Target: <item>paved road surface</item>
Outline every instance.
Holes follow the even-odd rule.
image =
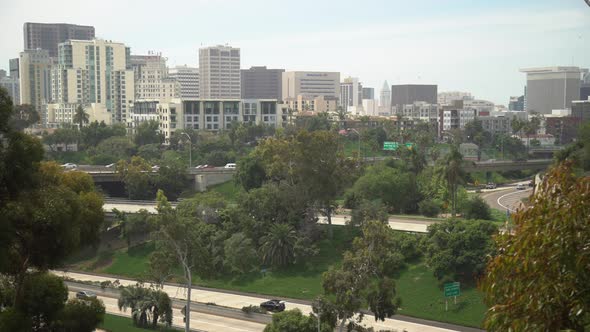
[[[481,194],[481,197],[487,202],[489,206],[500,211],[505,212],[507,209],[514,213],[518,208],[522,207],[521,199],[529,196],[532,192],[532,188],[526,187],[526,190],[518,190],[514,187],[509,187],[494,191]]]
[[[262,302],[269,299],[252,295],[252,296],[208,290],[197,288],[193,288],[192,293],[192,300],[200,302],[212,302],[218,305],[241,309],[243,306],[254,305],[258,305]],[[450,329],[421,324],[394,319],[387,319],[383,322],[375,322],[372,317],[366,316],[363,321],[367,326],[371,326],[378,330],[381,329],[396,329],[400,331],[415,332],[442,332],[459,331]],[[117,279],[115,278],[70,272],[52,271],[58,275],[65,276],[78,280],[89,281],[113,281]],[[171,285],[164,285],[164,291],[168,293],[170,297],[180,299],[186,299],[184,288]],[[306,315],[311,312],[311,307],[305,304],[290,302],[286,302],[287,309],[299,308]],[[118,278],[120,284],[125,286],[130,285],[134,285],[136,282],[132,280]],[[218,318],[216,322],[220,324],[222,319],[225,323],[226,318]],[[180,313],[175,312],[174,317],[183,317]],[[246,322],[240,322],[240,326],[246,327]],[[199,322],[195,322],[195,327],[200,328]],[[251,331],[243,329],[239,331]],[[235,328],[230,331],[236,331]],[[465,330],[474,330],[467,328]]]
[[[412,232],[427,233],[427,227],[436,221],[417,220],[400,218],[393,218],[389,218],[389,225],[392,229],[402,231]],[[333,215],[332,218],[332,225],[344,225],[350,220],[350,216],[346,215]],[[327,217],[321,216],[317,222],[327,224]]]
[[[191,328],[205,331],[218,332],[223,332],[227,331],[236,332],[259,332],[264,330],[265,325],[252,322],[211,315],[195,312],[191,310]],[[131,317],[131,312],[129,308],[125,311],[120,311],[118,307],[116,298],[101,296],[96,297],[103,301],[107,313],[122,316]],[[173,307],[173,325],[177,327],[183,328],[184,324],[182,320],[183,316],[179,309]],[[69,292],[69,298],[75,298],[75,292]]]

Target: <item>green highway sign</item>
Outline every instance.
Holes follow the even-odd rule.
[[[444,284],[444,296],[447,297],[459,296],[460,294],[460,283],[458,282],[451,282],[453,283],[448,283]]]
[[[393,150],[393,151],[398,149],[399,145],[399,143],[397,142],[389,142],[387,141],[383,143],[383,150]]]
[[[410,149],[411,150],[414,146],[416,144],[409,142],[407,143],[405,143],[406,148]]]

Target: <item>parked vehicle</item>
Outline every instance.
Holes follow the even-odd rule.
[[[491,183],[486,184],[485,188],[488,189],[496,189],[497,185],[495,183],[489,182]]]
[[[73,163],[66,163],[62,165],[61,165],[64,169],[69,170],[73,170],[77,169],[77,165]]]
[[[272,312],[281,312],[285,310],[285,302],[277,299],[271,299],[260,304],[260,307]]]
[[[235,169],[236,167],[236,163],[229,163],[225,165],[224,168],[229,169]]]
[[[518,190],[524,190],[526,188],[524,184],[520,183],[516,186],[517,191]]]
[[[96,294],[90,291],[80,291],[76,293],[76,298],[81,299],[85,299],[96,298]]]

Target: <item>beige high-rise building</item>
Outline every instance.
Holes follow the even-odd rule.
[[[183,66],[177,66],[169,69],[169,77],[175,80],[177,84],[178,93],[178,97],[182,99],[198,99],[200,86],[199,81],[199,68],[189,67],[185,65]]]
[[[96,39],[94,40],[70,40],[59,45],[58,52],[58,63],[52,71],[52,96],[53,102],[61,105],[51,105],[51,109],[63,110],[62,116],[53,120],[58,121],[66,121],[71,118],[68,112],[73,108],[69,105],[82,105],[90,115],[90,120],[109,119],[111,123],[125,122],[130,106],[135,98],[134,87],[134,74],[130,64],[130,49],[122,43]]]
[[[169,77],[168,70],[166,63],[166,58],[162,57],[161,54],[151,53],[147,55],[131,55],[130,61],[134,72],[135,88],[135,100],[154,99],[165,101],[178,97],[177,84],[175,80]]]
[[[295,99],[300,95],[310,98],[318,96],[331,97],[337,100],[340,96],[340,72],[314,72],[292,71],[282,73],[282,97],[284,101]]]
[[[296,112],[301,112],[308,111],[321,113],[322,112],[336,112],[338,105],[338,99],[334,97],[330,96],[317,96],[313,97],[304,95],[299,95],[295,98],[290,98],[284,101],[284,102],[291,111]]]
[[[240,99],[241,95],[240,49],[229,46],[218,45],[199,49],[199,68],[200,90],[199,97],[205,99]]]
[[[32,104],[41,116],[41,123],[45,123],[45,116],[43,110],[45,105],[51,98],[51,59],[47,50],[35,49],[37,50],[26,50],[20,53],[19,64],[20,90],[20,104]]]

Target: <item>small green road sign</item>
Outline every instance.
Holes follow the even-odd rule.
[[[407,142],[409,143],[405,143],[406,148],[410,150],[413,149],[413,148],[415,144],[411,142]]]
[[[385,141],[383,144],[383,150],[391,150],[393,151],[398,149],[399,145],[399,143],[397,142],[391,142]]]
[[[444,285],[444,296],[447,297],[459,296],[460,294],[460,283],[458,282],[451,282],[453,283],[448,283]]]

